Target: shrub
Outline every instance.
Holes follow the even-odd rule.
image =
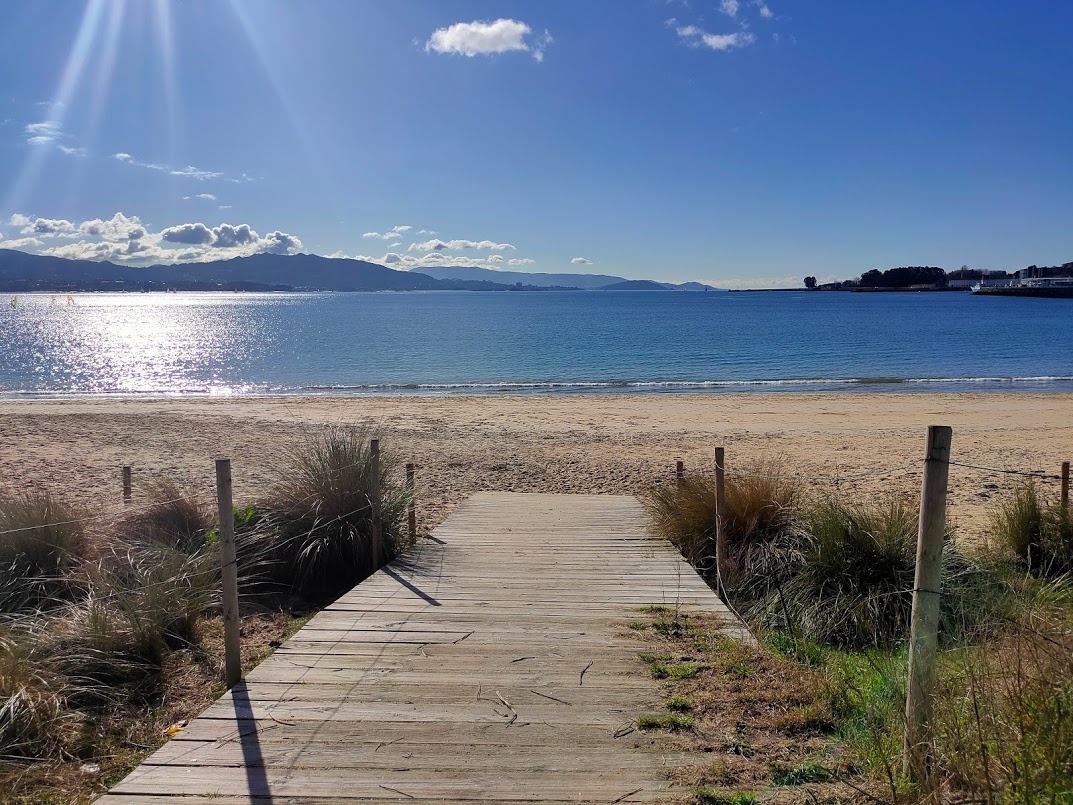
[[[1043,629],[1021,629],[986,647],[966,649],[944,676],[936,700],[936,746],[954,788],[981,794],[988,801],[999,800],[1014,803],[1065,802],[1073,788],[1073,640],[1066,625],[1053,622]]]
[[[84,554],[86,544],[83,523],[75,521],[85,518],[85,513],[43,490],[16,495],[0,496],[0,531],[9,531],[0,538],[0,612],[28,612],[57,605],[71,599],[81,587],[75,574]]]
[[[403,485],[391,483],[395,469],[389,453],[381,451],[379,477],[374,477],[367,431],[349,427],[329,426],[310,434],[304,445],[293,454],[290,467],[266,504],[259,506],[257,527],[243,541],[243,548],[257,557],[272,580],[312,600],[331,600],[374,572],[372,499],[378,489],[381,499],[382,546],[381,561],[390,561],[408,546],[405,518],[410,495]]]
[[[725,502],[724,525],[730,567],[724,569],[724,580],[729,587],[746,587],[751,580],[765,577],[782,563],[781,557],[785,547],[784,538],[793,521],[799,495],[797,484],[781,475],[775,462],[757,462],[747,468],[747,476],[727,478],[724,492]],[[677,485],[662,486],[651,490],[643,499],[653,532],[676,546],[687,560],[705,574],[715,574],[715,481],[709,477],[692,477]]]
[[[90,591],[86,601],[71,608],[44,639],[47,652],[63,672],[89,686],[115,684],[151,677],[159,672],[165,655],[171,650],[196,645],[198,620],[208,610],[218,605],[219,575],[215,551],[207,548],[190,556],[169,548],[137,546],[123,551],[115,550],[88,569]]]
[[[891,647],[908,638],[915,576],[917,517],[915,511],[896,498],[883,505],[854,506],[832,496],[806,509],[792,550],[783,551],[784,566],[770,575],[777,582],[746,613],[753,623],[790,632],[796,639],[840,647]],[[949,637],[984,632],[997,626],[1008,595],[1004,583],[992,573],[966,560],[948,540],[943,551],[942,628]]]
[[[41,758],[53,753],[78,717],[67,709],[67,694],[69,686],[63,677],[49,670],[34,654],[33,641],[25,635],[10,634],[0,634],[0,760],[14,758]]]
[[[1051,576],[1073,573],[1073,513],[1067,508],[1043,498],[1031,480],[1013,489],[1013,493],[991,515],[992,534],[1035,574]]]
[[[131,513],[118,521],[113,532],[113,542],[125,545],[134,544],[162,547],[188,554],[196,553],[203,548],[215,518],[214,512],[202,504],[192,492],[182,489],[169,480],[158,480],[147,485],[146,490],[150,507]]]

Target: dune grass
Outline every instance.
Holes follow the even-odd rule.
[[[724,580],[728,586],[742,588],[752,579],[778,572],[786,548],[784,538],[793,522],[800,499],[800,486],[782,475],[777,463],[769,461],[750,464],[742,477],[730,476],[726,478],[724,524],[730,567],[724,569]],[[673,543],[689,562],[708,576],[715,573],[715,481],[710,476],[687,477],[682,484],[655,487],[642,498],[653,533]]]
[[[933,802],[938,792],[916,789],[902,772],[907,640],[914,582],[917,515],[915,503],[896,499],[856,501],[826,494],[812,494],[767,480],[745,498],[754,517],[728,516],[728,548],[735,561],[735,577],[727,592],[769,651],[823,678],[825,709],[830,715],[844,761],[839,776],[862,770],[882,786],[884,802]],[[1001,502],[991,520],[992,543],[1002,549],[962,554],[952,533],[944,546],[939,687],[935,696],[934,742],[942,795],[995,803],[1067,802],[1073,789],[1073,600],[1068,574],[1073,571],[1073,542],[1069,512],[1026,483]],[[646,500],[654,534],[672,541],[710,580],[715,493],[708,481],[688,481],[684,486],[655,489]],[[775,782],[803,779],[793,768]]]
[[[1057,502],[1049,500],[1040,492],[1034,482],[1029,481],[1016,487],[1010,496],[1001,502],[991,515],[991,529],[996,542],[1007,549],[1034,574],[1053,577],[1073,573],[1073,511]]]
[[[288,464],[270,496],[257,506],[255,519],[242,543],[248,554],[259,558],[266,578],[310,600],[331,600],[375,571],[373,496],[381,495],[381,533],[380,562],[388,562],[410,546],[405,521],[410,495],[404,484],[396,481],[397,468],[391,453],[382,450],[379,457],[379,476],[375,475],[369,442],[376,434],[357,428],[330,426],[309,433],[303,445],[290,456]]]
[[[190,716],[219,693],[219,532],[215,508],[167,479],[144,486],[146,503],[121,516],[85,523],[86,513],[46,492],[0,495],[0,531],[21,529],[0,538],[0,786],[17,802],[91,800],[106,776],[124,772],[163,737],[158,719]],[[375,570],[371,548],[373,496],[381,494],[384,538],[380,561],[388,561],[409,547],[404,520],[410,493],[398,482],[390,453],[381,453],[380,475],[372,472],[368,432],[352,428],[332,427],[311,431],[304,446],[292,454],[273,493],[257,504],[234,511],[243,601],[247,610],[307,611],[311,604],[333,598]],[[255,656],[263,657],[276,634],[255,645]],[[101,772],[79,771],[83,761],[100,762]]]
[[[61,605],[77,596],[82,587],[76,573],[86,551],[87,543],[84,523],[79,521],[86,517],[86,512],[57,498],[45,489],[15,494],[0,494],[0,531],[7,532],[0,541],[0,613],[30,612]]]

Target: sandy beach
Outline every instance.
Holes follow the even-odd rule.
[[[0,486],[19,490],[42,485],[95,507],[113,511],[120,505],[120,466],[134,466],[135,492],[151,478],[170,478],[212,498],[214,456],[225,455],[233,459],[236,503],[251,502],[268,491],[309,426],[329,422],[378,427],[385,452],[418,465],[419,515],[423,530],[436,526],[466,495],[479,490],[634,493],[673,478],[675,460],[683,460],[690,471],[711,468],[713,447],[725,445],[729,472],[762,458],[778,460],[787,474],[808,477],[807,486],[819,492],[840,490],[855,495],[918,494],[925,428],[929,424],[953,425],[953,459],[963,463],[1057,474],[1062,460],[1073,457],[1073,395],[1067,394],[836,394],[688,395],[629,395],[528,397],[257,398],[145,400],[113,399],[0,401]],[[978,539],[997,494],[1017,481],[1016,476],[952,466],[950,516],[965,539]],[[1040,481],[1056,495],[1057,480]]]

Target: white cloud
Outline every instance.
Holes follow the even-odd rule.
[[[363,238],[370,239],[378,239],[391,240],[402,236],[414,227],[407,225],[394,226],[390,231],[382,233],[374,232],[367,232],[362,235]]]
[[[0,248],[5,249],[10,249],[19,250],[43,246],[43,242],[36,238],[28,237],[26,238],[0,241]]]
[[[276,230],[262,237],[247,224],[234,225],[225,223],[211,228],[203,223],[195,222],[170,227],[161,231],[158,236],[161,241],[210,250],[199,252],[196,259],[202,260],[261,253],[288,254],[296,252],[302,248],[302,242],[298,237]]]
[[[118,211],[110,220],[95,219],[83,222],[78,226],[78,233],[84,237],[96,237],[106,241],[117,243],[121,242],[141,239],[147,235],[147,231],[137,216],[128,217]]]
[[[154,171],[166,173],[172,176],[194,179],[200,181],[225,178],[225,173],[207,170],[190,165],[182,168],[173,168],[162,163],[146,162],[136,159],[131,154],[124,152],[117,152],[111,156],[117,160],[127,164]],[[226,179],[231,182],[240,182],[253,181],[245,173],[239,177]]]
[[[755,35],[747,31],[740,31],[728,34],[712,34],[694,25],[680,25],[677,19],[671,18],[666,21],[666,26],[673,29],[679,38],[689,46],[695,48],[705,47],[719,51],[724,51],[752,44],[756,39]]]
[[[294,236],[281,232],[277,230],[266,235],[261,242],[263,246],[262,251],[268,252],[274,254],[286,254],[295,253],[301,250],[303,244],[300,239]]]
[[[500,251],[515,250],[514,246],[508,243],[498,243],[488,240],[479,241],[465,240],[458,240],[444,241],[437,238],[429,241],[413,243],[408,247],[408,251],[440,252],[445,251],[458,251],[467,249]]]
[[[232,205],[219,205],[217,210],[227,210],[232,209]]]
[[[55,121],[42,121],[44,122],[26,124],[24,127],[24,133],[27,137],[27,143],[38,145],[52,142],[65,136],[60,127],[59,123]]]
[[[187,166],[180,169],[173,169],[168,171],[170,175],[193,178],[198,180],[215,179],[224,176],[221,172],[208,171],[191,166]]]
[[[493,264],[502,263],[505,259],[502,255],[496,254],[488,257],[486,262]]]
[[[515,266],[522,266],[526,265],[535,264],[536,262],[535,260],[528,258],[512,258],[507,261],[508,265]]]
[[[163,241],[192,245],[212,245],[215,239],[212,230],[203,223],[188,223],[167,228],[161,231],[160,235]]]
[[[530,52],[538,62],[543,60],[545,48],[553,41],[550,33],[545,31],[543,35],[532,41],[526,41],[533,31],[528,24],[517,20],[502,18],[492,22],[480,21],[460,23],[436,30],[425,44],[425,51],[446,54],[459,54],[469,57],[516,52]]]
[[[212,229],[212,233],[214,237],[213,245],[222,248],[240,246],[257,241],[257,236],[248,224],[242,224],[236,227],[229,224],[222,224]]]
[[[9,225],[17,227],[24,227],[32,223],[33,218],[22,214],[16,213],[11,216],[9,220]]]
[[[747,32],[737,32],[730,34],[704,34],[701,38],[704,45],[712,50],[724,51],[739,47],[743,47],[753,43],[756,37],[752,34]]]
[[[81,157],[85,157],[87,154],[86,149],[82,147],[74,147],[63,145],[58,146],[60,151],[66,155]]]
[[[764,0],[754,0],[754,5],[757,5],[760,16],[766,19],[771,19],[774,15],[771,9],[769,8]]]
[[[677,35],[691,47],[706,47],[714,50],[723,51],[752,44],[756,38],[752,33],[741,31],[729,34],[712,34],[692,25],[678,26],[677,21],[673,18],[667,21],[668,27],[673,27]]]
[[[36,218],[27,223],[21,230],[21,234],[28,235],[50,237],[64,236],[75,233],[75,227],[73,223],[64,219],[54,219]]]
[[[593,261],[583,257],[573,257],[570,262],[576,265],[589,265],[593,264]]]
[[[183,200],[188,200],[195,199],[202,200],[215,201],[218,199],[215,195],[208,193],[204,193],[191,196],[183,196]]]
[[[731,17],[736,17],[738,13],[740,4],[738,0],[721,0],[720,5],[720,11],[724,14]]]

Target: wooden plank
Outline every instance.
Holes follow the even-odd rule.
[[[646,607],[660,605],[721,616],[728,634],[744,633],[740,624],[673,549],[645,534],[643,511],[631,497],[481,493],[468,501],[410,555],[390,564],[311,619],[307,625],[101,800],[106,805],[216,804],[420,800],[424,803],[568,803],[649,802],[675,794],[667,771],[698,760],[676,750],[674,736],[652,736],[635,730],[637,716],[661,707],[662,690],[637,656],[644,647],[627,625]]]

